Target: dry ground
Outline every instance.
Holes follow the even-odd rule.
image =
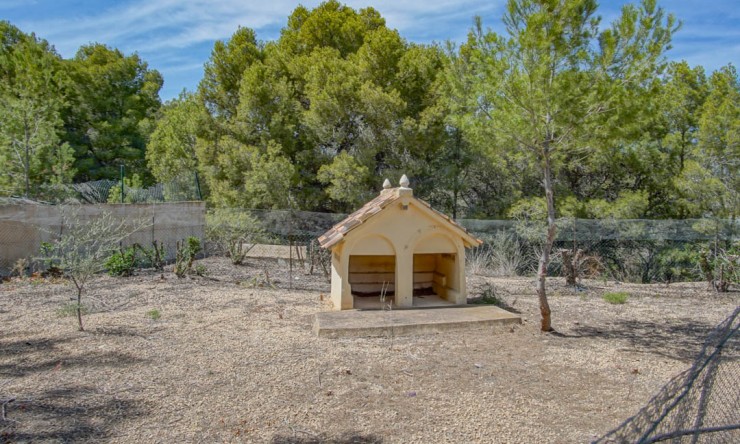
[[[0,419],[0,442],[270,442],[274,443],[587,442],[603,434],[634,413],[673,375],[687,368],[709,330],[728,315],[739,302],[738,292],[722,296],[706,291],[703,283],[644,286],[590,281],[582,292],[566,287],[560,279],[551,279],[550,290],[556,334],[538,333],[538,311],[531,278],[503,279],[477,277],[470,279],[471,293],[481,292],[485,285],[493,285],[498,296],[525,318],[523,326],[497,333],[486,329],[433,335],[337,340],[315,338],[311,330],[312,314],[327,308],[321,297],[329,288],[323,276],[294,273],[293,284],[301,290],[289,290],[285,263],[253,260],[248,266],[234,267],[223,258],[201,260],[216,280],[199,277],[179,279],[171,273],[142,272],[131,278],[100,277],[91,284],[86,301],[92,312],[85,317],[87,332],[77,332],[74,318],[59,316],[59,310],[73,294],[72,284],[14,280],[0,284],[0,402],[14,398],[6,407],[7,420]],[[619,290],[631,293],[625,305],[611,305],[600,298],[604,292]],[[264,268],[268,270],[274,289],[264,285]],[[146,314],[154,308],[162,314],[156,321]]]

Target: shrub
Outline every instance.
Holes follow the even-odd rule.
[[[137,264],[136,259],[136,252],[134,247],[128,247],[130,248],[122,249],[112,254],[107,260],[105,264],[105,267],[109,275],[114,276],[132,276]]]
[[[266,234],[259,221],[248,213],[243,211],[236,211],[225,209],[215,209],[206,216],[206,240],[216,249],[219,254],[223,254],[230,258],[234,265],[242,264],[248,252],[259,242],[266,239]]]
[[[483,288],[479,296],[471,299],[470,302],[472,304],[483,304],[501,306],[502,302],[495,293],[495,289],[490,283],[486,283]]]
[[[140,248],[147,258],[149,262],[150,266],[157,270],[162,271],[164,267],[166,256],[166,252],[164,244],[155,240],[152,243],[152,248],[148,249]]]
[[[28,259],[24,258],[20,258],[15,262],[11,271],[11,275],[16,274],[21,280],[25,279],[26,275],[26,271],[29,267],[29,263]]]
[[[581,249],[576,249],[575,252],[571,249],[561,249],[556,252],[561,266],[561,272],[566,278],[566,284],[575,286],[582,277],[591,278],[600,275],[603,271],[604,267],[599,257],[594,254],[587,254]]]
[[[725,292],[729,291],[730,285],[740,283],[740,243],[736,243],[725,249],[715,247],[713,252],[709,250],[702,251],[700,254],[699,264],[705,279],[713,289],[719,292]]]
[[[40,246],[40,256],[38,260],[42,265],[44,270],[44,274],[50,276],[58,277],[62,275],[62,271],[58,266],[58,260],[54,256],[55,245],[49,242],[42,242]]]
[[[190,273],[192,270],[193,263],[197,254],[201,251],[201,246],[200,239],[192,236],[183,241],[178,241],[176,244],[176,255],[174,271],[177,277],[181,278]]]
[[[67,228],[51,246],[50,258],[73,282],[77,291],[76,303],[76,310],[79,330],[84,331],[82,319],[82,298],[86,285],[93,276],[104,270],[106,261],[116,250],[116,246],[131,234],[147,226],[147,220],[138,220],[128,221],[115,218],[108,212],[104,212],[96,217],[89,219],[82,219],[79,214],[79,208],[71,207],[65,207],[63,211],[63,226]]]
[[[610,292],[606,293],[602,296],[603,300],[611,304],[617,305],[626,303],[630,295],[626,292]]]
[[[490,268],[492,255],[490,245],[485,244],[467,251],[466,266],[468,273],[475,275],[484,275],[489,268]]]
[[[516,276],[523,267],[526,261],[522,244],[518,238],[514,233],[510,232],[499,231],[493,237],[490,250],[491,254],[491,264],[494,276]]]

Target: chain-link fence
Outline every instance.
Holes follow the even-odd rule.
[[[636,415],[600,439],[595,443],[634,443],[645,444],[662,442],[681,443],[740,443],[740,306],[709,334],[699,355],[691,368],[675,377]]]
[[[169,202],[198,201],[202,200],[200,184],[197,173],[188,173],[176,177],[168,181],[162,182],[146,187],[141,185],[137,178],[129,178],[122,176],[117,180],[106,179],[72,184],[49,184],[33,188],[30,198],[16,198],[0,197],[0,203],[25,200],[55,204],[66,203],[94,204],[115,203],[146,203]]]
[[[557,220],[557,230],[549,272],[553,276],[564,276],[573,284],[584,278],[605,278],[628,282],[645,283],[707,280],[713,281],[718,290],[727,290],[729,285],[737,284],[740,271],[740,222],[733,220],[713,219],[659,220],[588,220],[571,218]],[[530,274],[534,272],[544,243],[545,224],[524,221],[478,220],[461,220],[462,225],[484,241],[484,245],[470,253],[468,260],[471,264],[499,275]]]
[[[130,244],[136,243],[144,247],[151,247],[155,240],[164,247],[166,258],[170,259],[174,257],[176,241],[190,237],[204,238],[205,203],[198,202],[117,205],[113,204],[83,205],[44,205],[22,201],[15,204],[0,205],[0,276],[10,274],[20,263],[34,271],[43,268],[43,255],[40,250],[42,242],[52,242],[69,229],[69,224],[75,221],[83,222],[99,216],[103,212],[110,212],[115,219],[134,221],[141,221],[145,228],[138,230],[128,237],[125,243]],[[71,222],[68,217],[73,211],[75,216]]]
[[[646,283],[707,280],[719,291],[725,291],[740,282],[740,222],[731,220],[709,219],[675,220],[600,220],[562,219],[557,221],[558,228],[549,271],[550,276],[564,276],[570,284],[577,285],[587,278],[611,279],[628,282]],[[198,233],[202,233],[205,255],[227,255],[236,263],[248,258],[270,258],[290,261],[288,266],[329,274],[329,254],[318,247],[317,238],[346,215],[288,210],[229,209],[208,209]],[[467,264],[477,273],[503,276],[532,275],[543,247],[544,224],[525,221],[497,220],[459,220],[466,229],[485,242],[482,246],[468,252]],[[35,223],[31,218],[2,216],[7,209],[29,206],[27,202],[19,201],[14,205],[0,205],[0,251],[8,249],[10,244],[38,242],[29,226]],[[151,237],[173,237],[167,227],[155,221]],[[0,252],[0,273],[7,273],[11,262]],[[51,205],[30,205],[34,214]],[[175,211],[169,218],[182,225],[181,216]],[[86,183],[86,195],[91,196],[96,188]],[[36,251],[26,251],[26,256],[33,256]],[[164,224],[166,210],[161,217]]]

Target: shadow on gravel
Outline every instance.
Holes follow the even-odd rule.
[[[57,345],[67,343],[74,339],[69,336],[64,337],[31,339],[23,339],[11,341],[7,341],[0,339],[0,356],[18,356],[30,353],[43,352],[45,353],[55,349]]]
[[[86,353],[74,356],[66,356],[62,358],[49,358],[37,360],[32,357],[28,356],[21,359],[17,356],[9,362],[0,363],[0,377],[23,377],[32,373],[48,371],[55,371],[78,367],[92,368],[99,367],[114,367],[119,368],[131,364],[143,362],[141,359],[125,353],[115,352],[110,352],[94,353],[86,352]],[[0,356],[4,351],[0,346]],[[47,353],[40,351],[44,355]]]
[[[329,437],[323,434],[319,435],[300,436],[275,435],[271,441],[272,444],[383,444],[382,438],[373,434],[369,434],[365,435],[353,432],[349,432],[343,434],[338,437]]]
[[[574,327],[572,335],[559,333],[555,336],[566,338],[576,338],[583,337],[624,340],[628,340],[637,351],[685,361],[693,361],[705,341],[707,336],[714,326],[687,319],[668,321],[664,323],[634,320],[623,320],[599,327],[587,326],[586,325]]]
[[[75,386],[45,391],[25,399],[18,399],[6,405],[7,420],[0,419],[0,443],[31,442],[66,442],[99,441],[110,437],[110,433],[117,424],[134,417],[140,416],[146,413],[135,401],[99,395],[91,386]]]

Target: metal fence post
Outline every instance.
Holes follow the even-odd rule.
[[[121,203],[124,203],[124,199],[125,191],[124,192],[125,185],[124,181],[125,173],[125,168],[124,164],[120,164],[120,174],[121,194]]]
[[[203,200],[202,197],[201,189],[199,181],[199,179],[197,171],[194,174],[196,189],[198,200]]]

